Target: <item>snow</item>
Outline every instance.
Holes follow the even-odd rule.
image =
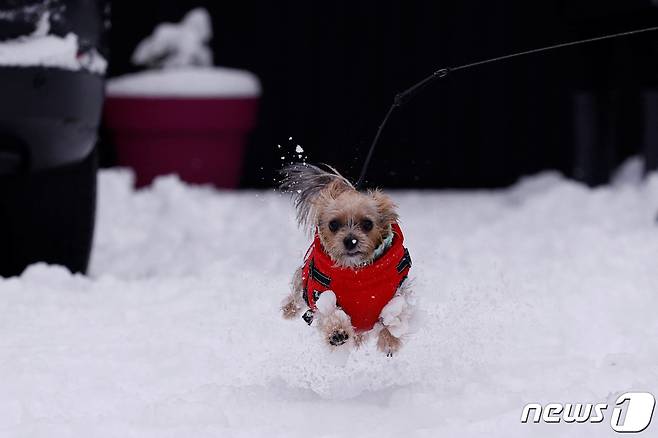
[[[317,309],[322,314],[328,315],[336,310],[336,297],[334,291],[328,290],[321,294],[316,303]]]
[[[78,39],[75,34],[69,33],[63,37],[49,34],[50,28],[50,15],[46,12],[41,17],[34,32],[30,35],[11,40],[0,41],[0,66],[25,67],[37,66],[63,69],[75,71],[84,70],[98,74],[104,74],[107,66],[106,60],[94,49],[79,56],[78,51]]]
[[[133,53],[132,60],[135,65],[146,65],[167,68],[198,66],[212,66],[213,62],[212,51],[206,46],[212,37],[211,17],[205,8],[195,8],[188,12],[180,23],[163,23],[157,26],[152,35],[140,42]]]
[[[70,33],[64,37],[60,37],[52,35],[41,37],[29,37],[13,40],[4,41],[0,43],[0,65],[5,66],[32,66],[55,67],[70,70],[80,70],[80,65],[77,59],[77,52],[78,48],[77,37]]]
[[[212,37],[211,17],[205,8],[195,8],[187,13],[179,24],[165,23],[158,25],[152,35],[140,42],[133,54],[133,64],[144,65],[155,67],[155,69],[124,75],[107,81],[107,94],[112,97],[232,98],[257,97],[261,92],[259,80],[255,75],[247,71],[223,67],[212,67],[212,51],[206,46]]]
[[[374,339],[355,352],[332,353],[320,343],[319,334],[302,321],[283,321],[277,309],[310,241],[297,229],[289,199],[271,191],[228,192],[185,185],[174,177],[162,177],[150,188],[134,192],[129,171],[107,170],[100,173],[98,225],[89,278],[70,274],[60,266],[33,265],[20,277],[0,281],[0,437],[301,437],[416,437],[612,437],[609,410],[602,424],[519,424],[525,403],[613,403],[620,392],[635,390],[658,393],[658,270],[658,225],[653,221],[658,207],[658,174],[643,181],[592,190],[551,173],[530,177],[508,190],[464,192],[390,192],[399,206],[406,242],[413,258],[412,283],[418,305],[418,328],[409,334],[400,353],[390,359],[375,350]],[[656,436],[656,419],[641,436]]]
[[[247,71],[222,67],[204,68],[191,67],[165,70],[150,70],[109,79],[107,83],[107,95],[114,97],[203,97],[209,98],[256,97],[260,95],[260,84],[256,76]]]
[[[81,68],[93,73],[104,75],[106,71],[108,64],[106,59],[94,48],[78,55],[78,60],[80,64]]]
[[[643,159],[639,157],[631,157],[624,162],[615,172],[612,179],[612,184],[616,186],[627,184],[632,185],[640,184],[643,178],[645,164]]]
[[[406,299],[402,296],[396,296],[382,309],[381,316],[382,322],[389,330],[393,336],[400,338],[409,333],[409,319],[411,315],[409,315],[410,310]]]

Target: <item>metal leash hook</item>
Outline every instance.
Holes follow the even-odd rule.
[[[366,157],[359,177],[355,185],[358,190],[363,183],[375,148],[385,126],[394,110],[409,102],[413,97],[436,80],[444,78],[452,72],[523,56],[594,42],[643,33],[658,30],[658,26],[640,29],[569,42],[523,51],[475,62],[455,67],[443,68],[437,70],[427,77],[405,90],[396,95],[393,102],[381,123],[371,144]]]
[[[394,106],[399,107],[405,104],[413,98],[414,96],[436,80],[444,78],[451,72],[451,68],[443,68],[436,71],[426,78],[425,79],[406,90],[397,94],[394,99]]]

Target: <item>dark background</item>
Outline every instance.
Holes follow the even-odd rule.
[[[331,2],[280,0],[275,2],[247,0],[233,1],[113,0],[110,40],[110,76],[136,70],[128,61],[134,46],[161,21],[178,21],[191,7],[204,6],[212,13],[215,37],[212,43],[216,64],[253,70],[260,78],[264,89],[258,127],[251,139],[242,182],[243,187],[269,187],[281,163],[278,143],[289,151],[299,142],[314,163],[329,163],[351,178],[357,178],[368,144],[394,95],[440,67],[451,66],[521,50],[640,27],[658,25],[658,7],[650,0],[509,1],[491,2],[460,0],[335,0]],[[593,185],[607,182],[612,170],[629,155],[644,154],[650,167],[658,167],[658,32],[514,60],[457,73],[434,85],[392,117],[367,176],[370,184],[387,187],[495,187],[511,184],[521,176],[545,169],[557,169],[565,174]],[[102,161],[105,166],[113,163],[111,144],[103,143]]]

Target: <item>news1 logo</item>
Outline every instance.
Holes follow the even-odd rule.
[[[600,423],[604,421],[608,403],[591,404],[550,403],[545,406],[535,403],[529,403],[523,409],[520,422],[525,423],[531,422],[558,423],[562,421],[566,423]],[[643,431],[650,425],[656,402],[654,396],[647,392],[627,392],[617,397],[610,420],[610,426],[615,432],[626,433],[638,433]]]

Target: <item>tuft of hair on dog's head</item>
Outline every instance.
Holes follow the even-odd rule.
[[[363,265],[373,261],[379,248],[391,234],[391,225],[398,220],[396,207],[392,200],[379,189],[360,192],[345,178],[334,169],[328,166],[328,171],[309,164],[297,163],[285,167],[282,171],[283,179],[280,186],[281,190],[292,194],[297,212],[298,223],[310,232],[317,230],[321,242],[326,252],[338,266],[353,267]]]
[[[283,177],[279,186],[280,190],[285,193],[291,193],[297,213],[296,217],[300,227],[312,230],[315,225],[317,213],[316,208],[317,201],[323,192],[335,196],[347,190],[355,190],[353,185],[333,168],[327,165],[329,172],[316,166],[305,163],[294,163],[284,167],[280,172]]]

